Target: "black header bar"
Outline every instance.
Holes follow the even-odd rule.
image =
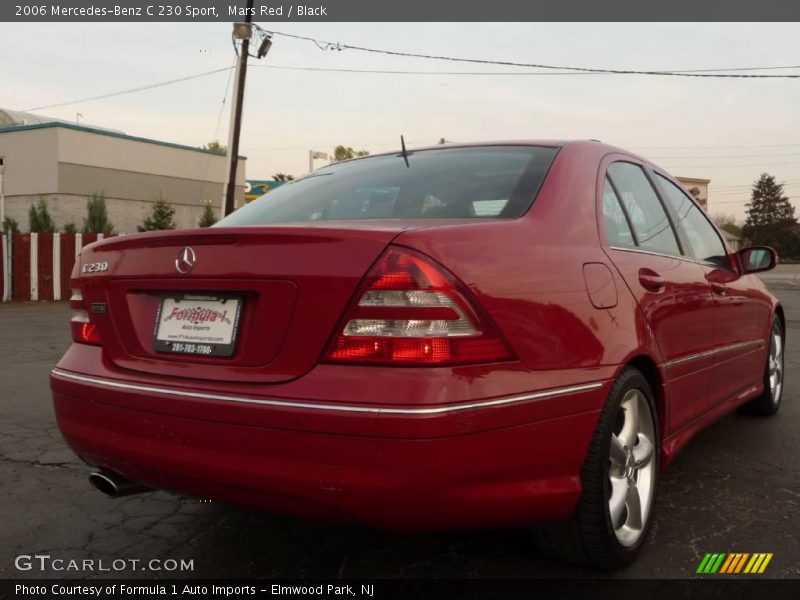
[[[713,22],[718,21],[745,22],[800,21],[800,3],[796,0],[465,0],[306,0],[299,1],[268,0],[255,0],[253,19],[258,22],[478,22],[625,22]],[[21,22],[227,22],[244,20],[245,0],[1,0],[0,5],[0,21]]]

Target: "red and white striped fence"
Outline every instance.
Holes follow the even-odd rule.
[[[55,301],[68,299],[70,295],[69,278],[76,258],[81,248],[99,239],[105,238],[103,234],[28,233],[30,234],[2,235],[2,257],[0,257],[0,279],[2,283],[0,298],[4,301]]]

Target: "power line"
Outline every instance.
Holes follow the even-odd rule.
[[[748,164],[743,165],[741,164],[707,165],[661,165],[665,168],[670,169],[692,169],[731,168],[741,168],[760,167],[775,166],[798,165],[800,162],[780,162],[776,163],[770,163]]]
[[[735,155],[706,155],[684,156],[647,156],[651,159],[666,160],[676,159],[681,160],[714,159],[726,159],[749,158],[789,157],[793,157],[800,156],[800,153],[790,153],[770,154]]]
[[[337,145],[340,142],[327,142],[325,143],[315,142],[300,146],[282,147],[248,147],[247,152],[250,153],[254,151],[267,151],[290,150],[306,150],[312,147],[321,147]],[[393,142],[360,142],[352,144],[353,146],[366,147],[387,147],[392,146],[396,147],[398,145],[397,140]],[[438,144],[439,140],[423,141],[415,142],[415,145],[432,144]]]
[[[352,50],[369,53],[411,58],[417,58],[474,64],[494,65],[582,72],[627,75],[669,76],[703,78],[759,78],[782,79],[800,79],[800,74],[783,74],[721,73],[716,71],[724,71],[743,70],[743,68],[694,70],[689,71],[669,70],[639,70],[561,66],[545,64],[456,57],[371,48],[321,40],[306,36],[281,32],[272,30],[270,34],[312,42],[321,50],[333,50],[337,51]],[[772,69],[781,67],[754,67],[746,70],[757,70]],[[796,65],[784,68],[798,68]]]
[[[752,186],[755,182],[747,182],[749,183],[731,184],[726,184],[718,187],[748,187]],[[800,178],[791,178],[782,180],[785,183],[800,183]],[[714,185],[716,184],[712,184],[712,186]]]
[[[475,62],[483,64],[494,64],[510,66],[525,66],[546,69],[557,69],[553,71],[504,72],[488,71],[436,71],[414,70],[361,69],[272,65],[252,65],[258,68],[301,71],[404,75],[473,76],[534,76],[638,74],[700,76],[689,71],[629,71],[594,69],[586,69],[575,67],[557,67],[546,65],[527,65],[520,63],[463,59],[408,54],[404,55],[463,62]],[[54,108],[110,98],[157,88],[195,79],[230,70],[232,66],[213,70],[128,89],[63,102],[23,109],[27,112]],[[714,149],[770,147],[794,147],[800,144],[773,144],[767,145],[723,146],[674,146],[630,147],[637,150],[652,149]],[[769,75],[761,76],[731,75],[731,77],[783,77],[800,78],[800,75]],[[754,67],[745,70],[765,69],[800,68],[800,67]],[[276,32],[272,33],[303,39],[312,39]],[[351,46],[342,46],[343,49],[368,50]],[[738,70],[736,69],[715,69],[719,70]]]
[[[218,134],[220,125],[227,99],[228,94],[237,57],[235,54],[229,71],[224,90],[217,117],[212,140],[218,140]],[[203,178],[204,182],[207,177],[211,159],[211,154],[207,154]],[[205,186],[201,186],[199,193],[199,200],[203,201],[202,195],[205,190]]]
[[[255,67],[271,69],[322,72],[352,73],[375,74],[408,75],[479,76],[547,76],[570,75],[611,75],[614,73],[601,73],[563,71],[519,71],[515,72],[507,71],[446,71],[412,70],[366,69],[293,66],[263,65],[254,65]]]
[[[695,146],[625,146],[633,150],[689,150],[712,149],[737,149],[760,148],[800,147],[800,143],[791,143],[789,144],[767,144],[745,145],[712,145],[702,146],[704,145]]]
[[[727,197],[742,197],[746,196],[749,197],[751,193],[751,190],[743,190],[738,192],[732,193],[711,192],[714,196]],[[795,193],[800,192],[800,188],[796,187],[783,187],[784,193]]]
[[[718,185],[711,184],[711,188],[716,192],[733,192],[752,189],[755,182],[749,184],[731,185]],[[800,179],[787,179],[780,182],[780,185],[791,186],[795,186],[800,185]]]
[[[225,67],[188,76],[172,79],[151,84],[90,97],[67,101],[59,103],[41,106],[25,109],[26,112],[47,109],[98,100],[124,95],[161,87],[195,79],[230,70],[233,67]]]
[[[733,193],[710,192],[712,196],[717,197],[750,197],[750,190],[743,190],[739,192]],[[794,187],[784,187],[784,193],[800,193],[800,188]]]

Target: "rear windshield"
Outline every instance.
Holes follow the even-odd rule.
[[[529,146],[488,146],[481,147],[440,149],[408,152],[408,167],[402,155],[382,155],[328,166],[302,178],[283,185],[246,205],[219,222],[217,227],[244,226],[283,222],[340,220],[345,219],[494,218],[513,218],[523,215],[532,203],[557,152],[557,148]]]

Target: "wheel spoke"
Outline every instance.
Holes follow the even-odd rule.
[[[633,389],[623,401],[621,408],[624,412],[624,421],[623,426],[619,434],[620,439],[628,448],[632,448],[636,443],[637,437],[639,430],[639,421],[638,392]]]
[[[637,486],[634,483],[628,486],[625,502],[628,514],[626,524],[633,529],[637,529],[638,530],[642,528],[642,514],[640,498]]]
[[[615,477],[610,477],[611,489],[611,497],[609,500],[609,507],[611,519],[614,528],[617,529],[621,526],[620,519],[626,504],[626,498],[628,491],[627,479],[624,477]]]
[[[639,442],[633,449],[633,454],[636,467],[641,467],[649,463],[653,456],[654,452],[654,448],[653,443],[643,434],[639,434]]]
[[[623,471],[626,464],[627,457],[622,440],[616,435],[612,434],[611,438],[610,453],[609,457],[612,465]]]

